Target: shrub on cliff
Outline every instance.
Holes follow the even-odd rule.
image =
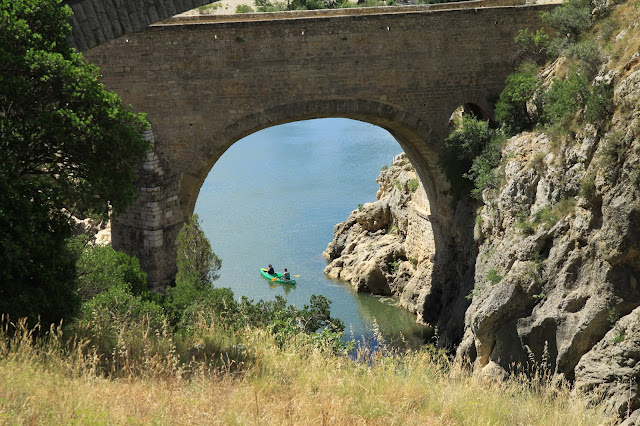
[[[554,80],[552,87],[544,94],[545,100],[544,112],[540,120],[541,124],[548,125],[563,124],[566,119],[574,114],[585,102],[589,95],[588,82],[587,78],[583,75],[578,73],[573,73],[563,80]]]
[[[602,59],[598,46],[591,40],[587,40],[576,43],[567,49],[567,56],[579,61],[578,67],[580,72],[587,76],[590,80],[596,74],[599,67],[601,65]]]
[[[495,132],[491,139],[484,147],[481,154],[477,156],[473,159],[471,167],[468,172],[464,174],[464,177],[472,181],[474,187],[471,191],[471,196],[477,199],[481,199],[484,190],[489,189],[496,188],[499,180],[498,167],[500,164],[503,146],[506,141],[506,137],[501,132]]]
[[[519,50],[518,55],[523,61],[534,62],[538,64],[544,63],[547,55],[547,51],[551,39],[549,35],[545,33],[544,29],[538,29],[535,33],[527,29],[519,31],[519,32],[515,39],[516,42],[519,46]]]
[[[68,212],[82,216],[94,215],[107,216],[110,205],[117,212],[122,211],[136,196],[133,168],[148,150],[148,144],[140,133],[148,126],[143,116],[134,114],[122,104],[116,94],[107,91],[99,81],[97,69],[86,62],[69,44],[71,9],[57,0],[13,0],[0,2],[0,117],[0,181],[3,197],[0,218],[0,311],[14,317],[26,315],[31,321],[56,322],[73,314],[78,302],[74,292],[75,260],[66,243],[71,234]]]
[[[603,83],[600,83],[593,86],[585,105],[585,118],[588,122],[600,127],[609,122],[614,110],[613,93],[613,88]]]
[[[497,182],[497,176],[494,169],[499,165],[501,156],[501,149],[505,139],[503,133],[489,127],[489,121],[479,120],[471,115],[463,115],[462,119],[458,122],[456,127],[449,135],[445,141],[445,154],[441,164],[451,184],[451,189],[454,196],[458,197],[469,190],[474,198],[480,198],[483,190],[495,186]],[[474,188],[469,188],[471,183]]]
[[[441,165],[450,182],[452,194],[457,198],[461,196],[464,192],[468,191],[469,182],[464,178],[464,174],[469,171],[473,163],[473,159],[482,153],[484,147],[492,137],[492,130],[489,128],[488,121],[479,120],[471,115],[463,115],[461,119],[456,123],[456,127],[448,136],[445,140],[445,150]]]
[[[525,130],[533,128],[537,121],[539,112],[539,108],[529,108],[527,104],[532,103],[539,107],[539,99],[537,96],[541,88],[541,83],[536,65],[532,63],[523,63],[515,73],[509,75],[506,80],[506,86],[501,93],[495,107],[495,119],[501,126],[504,132],[510,136]]]
[[[543,13],[542,18],[545,23],[550,26],[557,29],[558,37],[554,38],[549,47],[549,53],[554,57],[560,56],[570,47],[579,41],[580,36],[583,31],[591,27],[592,23],[591,8],[590,0],[568,0],[552,11]]]

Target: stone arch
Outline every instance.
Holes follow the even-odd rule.
[[[434,128],[423,119],[399,108],[382,102],[359,99],[348,100],[306,101],[276,106],[248,115],[226,127],[221,134],[215,135],[216,139],[223,139],[222,148],[213,147],[208,150],[202,160],[202,166],[185,174],[191,175],[186,179],[181,179],[180,192],[183,202],[185,218],[190,216],[193,212],[200,188],[212,168],[225,151],[240,139],[263,129],[290,122],[321,118],[347,118],[367,122],[387,130],[401,146],[414,166],[422,182],[430,202],[436,206],[435,211],[441,212],[450,208],[448,198],[444,193],[450,184],[439,167],[441,132]]]
[[[451,260],[455,258],[452,252],[454,248],[453,239],[450,233],[450,223],[453,216],[451,197],[447,194],[449,183],[440,168],[439,162],[442,138],[440,131],[424,118],[417,116],[392,105],[377,101],[358,99],[336,100],[294,102],[269,108],[246,115],[225,128],[222,132],[215,135],[217,139],[223,138],[222,147],[212,142],[210,148],[202,159],[202,166],[194,170],[185,171],[181,177],[179,186],[184,218],[189,217],[193,212],[201,187],[215,164],[228,148],[244,137],[266,128],[286,123],[308,119],[336,117],[353,119],[369,123],[385,129],[392,135],[404,150],[417,171],[425,191],[429,208],[413,210],[415,222],[411,228],[412,237],[428,238],[435,254],[432,259],[437,277],[429,278],[433,285],[433,293],[426,298],[430,302],[423,305],[431,312],[425,313],[423,307],[419,306],[416,313],[421,317],[437,315],[436,309],[442,309],[439,301],[435,301],[441,293],[454,290],[441,290],[440,287],[447,286],[450,281],[444,278],[446,274],[452,274]],[[185,179],[186,174],[192,175]]]
[[[440,132],[422,118],[396,107],[382,102],[358,99],[295,102],[266,109],[248,115],[228,126],[221,132],[211,137],[203,158],[197,164],[191,163],[185,169],[170,171],[160,144],[155,144],[155,152],[150,153],[140,172],[141,196],[127,213],[116,220],[113,226],[114,245],[139,257],[149,276],[149,284],[153,289],[162,290],[174,280],[176,269],[176,240],[179,229],[193,212],[200,189],[213,166],[226,150],[243,137],[272,126],[307,119],[336,117],[353,119],[370,123],[385,129],[397,140],[414,166],[423,184],[434,220],[433,231],[436,250],[445,250],[448,230],[448,220],[452,216],[450,199],[446,192],[448,182],[438,166],[441,136]],[[155,139],[155,134],[148,132],[151,139]]]
[[[206,4],[212,3],[212,0],[129,0],[125,1],[119,0],[66,0],[61,3],[70,7],[74,13],[70,20],[72,25],[72,33],[69,39],[70,43],[80,51],[85,51],[106,42],[126,34],[140,30],[150,25],[167,19],[173,16]]]
[[[462,108],[464,113],[471,113],[481,120],[488,120],[493,117],[494,109],[492,105],[487,98],[487,93],[479,90],[466,90],[451,97],[445,109],[449,111],[450,117],[457,109]]]

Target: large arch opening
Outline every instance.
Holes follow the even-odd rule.
[[[444,121],[437,129],[430,120],[429,125],[425,119],[383,102],[367,100],[353,99],[351,100],[318,100],[298,102],[273,107],[248,114],[236,120],[219,133],[207,136],[200,149],[202,157],[185,165],[181,176],[180,191],[187,214],[192,212],[201,187],[210,170],[222,155],[236,142],[247,136],[267,128],[288,123],[313,119],[328,118],[345,118],[369,123],[386,130],[398,143],[416,169],[433,209],[437,210],[438,216],[449,216],[450,202],[445,193],[448,188],[448,181],[442,173],[439,162],[443,139],[448,128]]]
[[[416,324],[415,316],[390,304],[397,304],[398,299],[357,293],[350,284],[329,279],[323,272],[327,262],[321,255],[333,237],[335,225],[346,220],[350,213],[363,204],[375,201],[379,186],[375,179],[403,149],[395,138],[387,131],[370,123],[342,118],[326,118],[297,121],[266,128],[251,134],[234,143],[213,166],[200,189],[194,211],[202,220],[203,227],[223,265],[216,286],[232,288],[236,297],[244,296],[254,299],[272,300],[276,295],[285,297],[289,303],[302,307],[313,294],[323,295],[332,301],[332,314],[342,319],[356,337],[368,335],[375,322],[387,338],[423,343],[430,330]],[[260,276],[259,269],[270,263],[279,271],[286,267],[295,275],[300,275],[296,286],[269,283]]]
[[[455,210],[451,197],[447,192],[449,185],[440,168],[439,161],[442,141],[447,127],[447,121],[428,116],[417,116],[383,102],[355,99],[299,102],[260,110],[245,115],[222,127],[216,122],[198,122],[191,126],[187,120],[189,132],[178,141],[168,139],[161,125],[155,139],[154,152],[140,179],[142,196],[125,216],[119,217],[113,227],[114,245],[138,256],[149,275],[150,286],[160,292],[175,279],[176,240],[180,227],[193,212],[201,189],[209,173],[224,153],[245,136],[276,125],[318,118],[347,118],[369,123],[388,131],[400,150],[405,152],[422,184],[421,193],[430,207],[414,215],[415,222],[428,225],[428,229],[420,225],[413,227],[416,232],[433,240],[431,254],[423,256],[433,264],[428,268],[421,268],[421,280],[402,283],[410,290],[400,301],[426,323],[436,324],[458,293],[460,270],[450,267],[457,262],[456,245],[450,226]],[[338,222],[345,220],[349,210],[357,207],[360,202],[374,199],[375,189],[367,200],[350,200],[351,205],[345,214],[328,224],[329,230]],[[405,253],[397,253],[397,258],[406,261],[415,256]],[[372,186],[381,165],[376,164],[371,181]],[[389,265],[396,262],[392,253],[387,261]],[[210,226],[225,227],[224,223],[217,221]],[[253,267],[258,275],[261,264]],[[386,158],[383,163],[388,164],[392,158]],[[322,241],[323,249],[329,239]],[[431,123],[441,123],[437,128]]]

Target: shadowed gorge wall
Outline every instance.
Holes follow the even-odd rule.
[[[141,197],[131,209],[114,223],[113,246],[139,256],[153,286],[161,289],[172,280],[175,269],[175,240],[179,227],[192,212],[201,186],[217,159],[237,140],[261,129],[286,122],[320,117],[345,117],[369,122],[389,130],[405,151],[422,179],[432,210],[436,246],[450,246],[448,224],[452,215],[450,198],[445,194],[448,185],[438,166],[439,153],[451,113],[458,105],[473,104],[485,111],[492,111],[487,100],[501,92],[506,75],[514,69],[517,49],[513,39],[522,28],[541,28],[540,11],[552,6],[525,6],[344,16],[324,16],[286,15],[294,18],[257,21],[160,25],[120,38],[87,51],[85,57],[100,67],[105,85],[116,92],[137,110],[146,112],[152,125],[154,148],[140,172]]]

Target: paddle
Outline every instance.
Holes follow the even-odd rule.
[[[275,277],[270,280],[272,281],[277,281],[275,280],[279,277]],[[300,277],[300,275],[293,275],[293,277]]]

